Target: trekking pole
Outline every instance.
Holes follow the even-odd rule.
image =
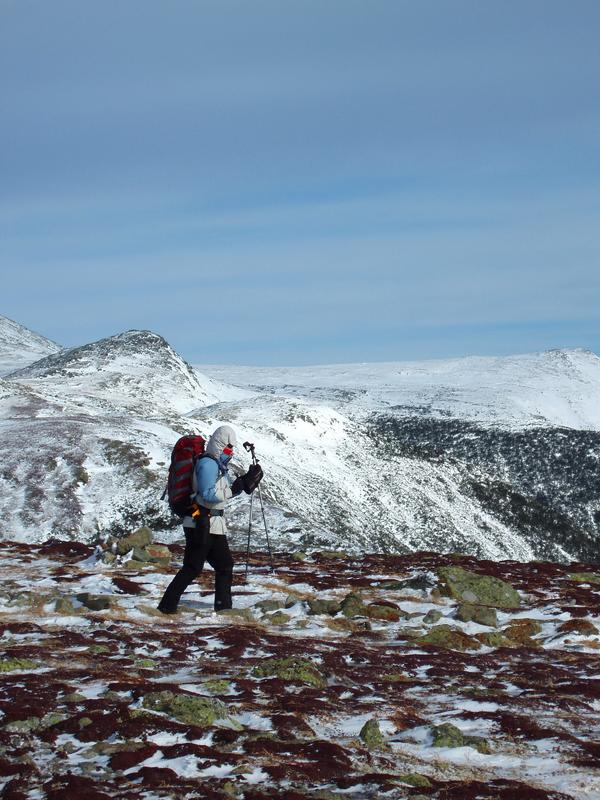
[[[261,508],[266,537],[267,544],[269,555],[271,572],[273,569],[273,560],[266,518],[262,496],[261,487],[259,482],[258,487],[259,500]],[[255,454],[255,447],[253,443],[248,442],[244,442],[243,446],[245,450],[251,452],[253,464],[258,464],[258,460]],[[252,494],[251,499],[252,501]]]
[[[245,577],[245,581],[247,584],[248,574],[249,559],[250,545],[252,524],[252,520],[253,500],[254,492],[250,496],[250,508],[249,521],[248,532],[247,545],[246,558]]]

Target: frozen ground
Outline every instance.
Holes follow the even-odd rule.
[[[422,552],[400,557],[370,555],[353,558],[315,552],[303,562],[278,554],[272,571],[262,555],[252,554],[247,584],[241,562],[235,572],[234,602],[238,614],[217,615],[212,612],[212,574],[207,571],[175,617],[160,616],[154,609],[181,556],[181,549],[173,544],[173,567],[134,569],[129,562],[109,567],[81,543],[29,546],[0,543],[1,592],[0,787],[6,798],[216,798],[387,798],[428,797],[447,800],[598,800],[600,796],[600,636],[600,575],[584,564],[489,562]],[[520,609],[498,611],[496,626],[458,620],[456,601],[438,593],[437,569],[448,564],[504,579],[520,592]],[[310,607],[317,600],[341,601],[353,593],[362,601],[353,614]],[[269,675],[269,670],[281,657],[305,660],[304,673]],[[434,736],[448,722],[465,740],[435,747]],[[447,643],[436,647],[422,638],[443,626],[451,628]],[[166,690],[189,705],[185,714],[161,704]],[[209,723],[199,717],[204,702],[217,704],[220,716]],[[365,742],[363,725],[376,721],[380,735],[376,742]],[[90,611],[89,596],[104,598],[105,610]]]

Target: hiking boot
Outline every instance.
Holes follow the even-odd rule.
[[[159,605],[157,608],[161,613],[168,615],[172,615],[177,613],[177,608],[171,608]]]

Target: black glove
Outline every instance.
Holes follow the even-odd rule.
[[[240,494],[242,490],[249,494],[251,494],[263,478],[263,471],[259,464],[252,464],[247,473],[235,479],[231,487],[232,495],[236,496]]]
[[[248,472],[242,477],[244,482],[244,491],[249,495],[258,486],[263,477],[263,472],[261,466],[257,463],[250,465]]]

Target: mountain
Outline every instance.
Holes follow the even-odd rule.
[[[600,501],[596,478],[600,452],[600,423],[596,401],[600,387],[600,358],[587,351],[558,351],[499,359],[471,359],[413,364],[353,365],[272,370],[228,367],[191,368],[157,333],[131,331],[51,355],[5,377],[0,384],[0,429],[4,449],[0,483],[0,538],[41,541],[50,536],[88,541],[101,532],[122,532],[145,523],[169,539],[181,534],[160,497],[165,483],[170,451],[179,434],[190,432],[209,434],[217,424],[232,423],[242,441],[254,441],[266,475],[262,490],[269,532],[276,548],[341,547],[352,552],[458,551],[489,559],[597,560]],[[245,544],[250,503],[245,495],[232,503],[230,518],[234,546]],[[260,511],[256,502],[253,538],[257,546],[266,544]],[[246,470],[250,459],[240,446],[233,462],[234,471]]]
[[[34,332],[6,317],[0,315],[0,377],[30,364],[43,357],[60,351],[60,346],[54,342]]]
[[[199,375],[168,345],[164,338],[153,332],[133,330],[51,355],[5,377],[9,380],[13,380],[38,392],[50,401],[59,402],[72,413],[79,413],[83,410],[100,415],[128,413],[145,418],[175,418],[197,405],[201,406],[213,403],[227,395],[227,390],[219,383]],[[244,392],[237,391],[232,394],[237,397]]]

